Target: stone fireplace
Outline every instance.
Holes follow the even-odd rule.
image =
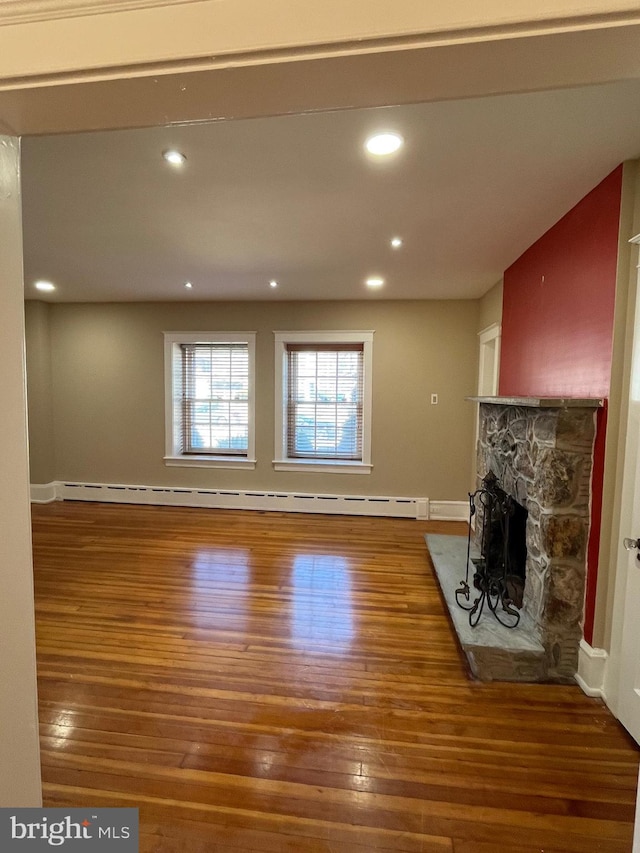
[[[517,628],[511,630],[488,624],[494,615],[486,612],[477,627],[467,630],[447,600],[461,643],[475,675],[484,680],[545,681],[572,682],[577,669],[579,643],[581,638],[590,516],[591,475],[596,410],[601,404],[600,400],[509,398],[472,398],[481,404],[477,460],[478,487],[490,471],[496,476],[502,489],[526,510],[526,572],[521,621]],[[428,538],[435,564],[438,559],[440,544]],[[477,523],[476,536],[482,526]]]

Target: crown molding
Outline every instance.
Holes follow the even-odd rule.
[[[63,18],[88,16],[150,8],[190,4],[201,0],[0,0],[0,26],[37,22]]]
[[[204,0],[0,0],[0,26],[29,23],[65,18],[90,16],[104,14],[200,3]],[[637,3],[623,2],[614,4],[619,8],[602,11],[594,10],[584,13],[564,17],[550,16],[545,19],[526,19],[506,25],[507,32],[514,27],[545,31],[549,28],[571,29],[588,27],[614,26],[621,23],[637,23],[640,19]],[[485,28],[473,26],[473,30]]]

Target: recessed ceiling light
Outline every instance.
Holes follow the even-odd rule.
[[[396,249],[400,248],[403,244],[403,239],[399,237],[395,237],[391,239],[390,244],[392,248]]]
[[[270,287],[274,288],[278,286],[278,282],[275,280],[271,280],[269,283]]]
[[[43,280],[35,282],[35,286],[38,290],[45,291],[53,291],[56,289],[54,284],[51,282]]]
[[[383,286],[384,282],[384,278],[377,276],[373,276],[366,279],[366,284],[370,287],[375,288]]]
[[[177,166],[183,165],[186,161],[186,156],[180,152],[173,149],[164,151],[162,155],[165,160],[172,165]]]
[[[191,282],[187,281],[184,285],[186,289],[192,289],[193,286]]]
[[[366,150],[371,154],[375,156],[386,156],[396,152],[402,146],[404,141],[402,136],[395,132],[383,132],[371,136],[366,140],[365,145]]]

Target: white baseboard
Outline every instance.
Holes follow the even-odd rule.
[[[469,521],[469,505],[468,501],[429,501],[429,519],[441,521]]]
[[[52,502],[58,499],[57,486],[59,485],[55,482],[51,482],[46,484],[31,484],[30,489],[31,502],[36,503],[47,503]]]
[[[138,485],[86,483],[64,481],[55,483],[56,497],[60,499],[104,502],[242,509],[255,510],[399,517],[429,519],[429,502],[427,498],[315,494],[265,490],[201,489],[173,486],[169,487]]]
[[[582,638],[579,648],[578,672],[575,677],[577,683],[588,696],[605,699],[604,684],[606,666],[609,654],[603,649],[593,648]]]
[[[263,490],[201,489],[187,487],[92,483],[68,481],[56,481],[45,485],[31,484],[31,500],[35,503],[46,503],[55,500],[76,500],[104,502],[245,509],[256,510],[399,517],[441,521],[468,521],[468,501],[431,501],[425,497],[398,497],[319,494]]]

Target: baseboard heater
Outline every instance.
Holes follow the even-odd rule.
[[[220,489],[198,489],[192,488],[83,483],[62,481],[55,484],[55,495],[56,499],[122,503],[165,505],[211,508],[226,508],[255,510],[400,517],[419,519],[429,519],[429,502],[428,498],[402,497],[385,497],[315,494],[297,492]]]

